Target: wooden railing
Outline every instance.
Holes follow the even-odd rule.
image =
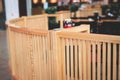
[[[37,29],[48,30],[49,29],[48,26],[49,28],[48,23],[48,17],[56,17],[56,20],[57,22],[60,21],[60,28],[63,28],[63,21],[66,19],[70,19],[70,12],[68,11],[62,11],[64,12],[59,12],[56,14],[46,14],[38,15],[30,16],[28,17],[24,16],[20,18],[19,18],[9,21],[9,25],[12,24],[14,26],[23,27],[31,29]]]
[[[13,77],[17,80],[72,80],[99,80],[103,79],[111,80],[109,79],[116,80],[120,80],[120,65],[120,57],[119,59],[120,51],[120,37],[116,36],[101,35],[95,34],[85,34],[76,32],[56,31],[31,30],[23,28],[19,29],[11,27],[8,27],[8,34],[10,54],[10,63]]]
[[[87,25],[80,25],[82,26],[67,29],[53,30],[48,30],[29,28],[29,26],[25,27],[26,25],[25,19],[24,19],[23,23],[21,19],[25,17],[23,17],[19,20],[24,24],[17,24],[20,23],[13,20],[8,24],[7,32],[8,34],[8,39],[10,58],[10,67],[13,80],[120,80],[120,37],[118,36],[105,35],[95,34],[89,34],[89,30],[91,28]],[[30,22],[30,24],[34,23]]]
[[[62,76],[61,80],[120,80],[120,56],[119,58],[120,52],[120,37],[116,36],[101,35],[95,34],[84,34],[80,33],[64,32],[59,32],[57,37],[58,42],[57,42],[59,46],[57,47],[59,52],[58,57],[59,61],[58,66],[62,66],[58,68],[60,68],[60,71],[59,74],[61,78]]]
[[[71,28],[66,28],[61,30],[61,31],[66,32],[76,32],[80,33],[78,32],[83,33],[90,33],[90,25],[85,24],[81,24],[83,25],[73,27]]]
[[[8,30],[9,43],[10,55],[10,63],[11,67],[12,75],[15,80],[49,80],[51,76],[50,73],[51,75],[51,59],[50,61],[52,54],[51,56],[49,49],[48,51],[49,47],[49,38],[48,31],[38,31],[23,29],[19,29],[11,27],[9,27]]]
[[[84,17],[93,16],[95,12],[98,12],[99,15],[102,16],[102,12],[100,8],[87,8],[89,9],[79,10],[76,12],[76,17]],[[73,13],[71,15],[73,18]]]

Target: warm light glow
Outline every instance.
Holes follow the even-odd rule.
[[[83,0],[72,0],[73,4],[75,2],[85,1]]]
[[[45,3],[46,1],[47,0],[42,0],[42,3]]]
[[[58,1],[56,0],[50,0],[50,3],[56,3]]]
[[[33,3],[36,4],[38,3],[38,0],[33,0]]]

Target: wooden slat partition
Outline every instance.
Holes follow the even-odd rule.
[[[20,28],[8,27],[8,34],[10,54],[10,63],[12,71],[12,75],[18,80],[67,80],[110,80],[108,79],[115,80],[119,79],[119,73],[120,65],[117,65],[119,59],[120,58],[116,56],[120,54],[120,37],[118,36],[99,35],[97,34],[85,34],[76,32],[58,31],[32,30],[24,28]]]
[[[70,11],[60,11],[56,13],[60,15],[61,13],[63,16],[63,20],[68,19],[72,18],[71,17],[71,15]]]
[[[53,30],[47,30],[44,28],[37,29],[40,19],[36,18],[41,16],[37,16],[35,17],[34,18],[39,21],[37,22],[36,23],[36,27],[30,25],[27,21],[33,19],[33,17],[28,17],[29,18],[23,17],[19,21],[23,23],[22,24],[18,24],[19,20],[14,20],[10,22],[10,26],[8,23],[7,33],[8,31],[9,54],[10,52],[10,67],[13,78],[13,80],[65,80],[120,80],[120,36],[105,35],[97,34],[88,34],[89,32],[89,25],[84,25],[67,29]],[[59,15],[48,15],[44,14],[46,15],[44,18],[47,16],[54,16],[59,17]],[[85,29],[87,33],[83,33]],[[32,24],[35,22],[29,22]],[[24,20],[24,22],[21,21]]]
[[[63,73],[61,77],[63,76],[64,78],[61,80],[119,80],[119,76],[117,76],[120,72],[118,71],[120,67],[116,64],[120,61],[117,60],[120,59],[116,56],[119,54],[120,54],[120,46],[118,46],[118,44],[120,45],[120,37],[118,36],[98,35],[100,34],[89,34],[66,32],[58,32],[57,35],[59,39],[60,39],[58,43],[62,45],[56,48],[60,48],[60,50],[59,54],[62,54],[62,60],[61,64],[60,62],[58,63],[64,67],[61,68]]]
[[[87,8],[83,10],[78,10],[76,13],[76,17],[84,17],[93,16],[94,14],[94,12],[98,12],[101,17],[102,13],[102,12],[100,8]],[[71,14],[73,15],[73,13]],[[73,17],[74,16],[72,16],[72,17]]]
[[[81,24],[83,25],[73,27],[71,28],[66,28],[61,30],[61,31],[66,32],[76,32],[80,33],[78,32],[85,33],[90,33],[90,25],[85,24]]]
[[[46,14],[42,15],[39,15],[26,17],[26,27],[30,29],[39,29],[48,30],[48,19]]]
[[[15,26],[24,27],[25,27],[25,23],[24,19],[26,19],[22,17],[20,18],[14,19],[9,21],[9,23]]]
[[[35,29],[48,30],[49,29],[48,26],[49,28],[48,21],[48,17],[56,17],[57,22],[60,21],[60,28],[63,29],[63,23],[64,19],[70,19],[70,12],[68,11],[61,11],[63,12],[59,12],[56,14],[44,14],[40,15],[28,16],[29,17],[23,16],[23,17],[12,20],[10,20],[8,24],[10,25],[11,24],[14,26],[19,27],[23,27],[31,29]]]
[[[9,38],[10,47],[9,45],[10,51],[10,61],[12,65],[11,66],[12,71],[12,75],[16,77],[20,80],[51,80],[51,74],[50,76],[51,72],[51,62],[49,62],[51,58],[50,59],[50,54],[48,53],[50,53],[48,49],[49,49],[49,36],[48,31],[41,31],[37,32],[36,30],[36,32],[29,30],[25,29],[20,31],[19,27],[17,30],[17,28],[9,27],[8,31],[9,35],[7,36],[11,36]]]

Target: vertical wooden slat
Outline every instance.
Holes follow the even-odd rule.
[[[59,80],[61,80],[61,75],[62,77],[61,73],[62,75],[61,68],[62,70],[61,65],[61,54],[60,53],[56,54],[58,50],[59,51],[60,50],[56,47],[59,47],[60,43],[58,44],[57,45],[57,40],[60,40],[55,38],[58,36],[56,36],[56,32],[55,31],[51,33],[54,35],[52,35],[53,37],[52,36],[53,45],[52,43],[54,55],[55,57],[54,56],[55,60],[55,64],[54,66],[56,69],[55,73],[56,71],[55,75],[52,76],[55,76],[56,74],[56,79]]]
[[[16,32],[12,32],[14,33],[15,43],[15,49],[14,47],[15,53],[15,73],[16,77],[20,77],[17,75],[19,75],[19,71],[18,73],[19,67],[17,61],[18,63],[18,55],[17,57],[18,52],[16,48],[17,48],[16,37]]]
[[[37,66],[39,64],[36,64],[37,59],[36,55],[37,57],[37,54],[36,49],[37,51],[36,44],[36,35],[33,35],[32,41],[33,43],[33,47],[32,45],[33,49],[33,54],[34,52],[33,58],[33,62],[34,62],[33,66],[34,70],[33,68],[33,75],[35,76],[33,76],[35,80],[37,79],[37,74],[39,73],[35,71],[38,69]]]
[[[19,56],[18,58],[19,54],[18,56],[19,52],[19,49],[16,47],[18,47],[17,40],[18,42],[17,38],[18,40],[17,35],[17,34],[18,33],[14,32],[15,44],[15,49],[14,47],[15,51],[15,67],[16,71],[16,75],[18,78],[20,73],[19,72],[19,63],[18,65],[19,61]]]
[[[32,74],[31,78],[32,77],[31,79],[35,79],[35,56],[36,54],[33,55],[34,52],[35,54],[35,49],[34,42],[35,44],[34,37],[35,39],[34,35],[31,35],[30,40],[31,38],[30,42],[31,42],[30,48],[31,46],[30,50],[30,54],[31,64],[31,73],[32,71],[31,76]]]
[[[30,54],[30,60],[31,68],[30,66],[31,70],[31,76],[30,80],[34,79],[34,60],[33,51],[34,53],[33,48],[33,35],[30,35],[29,40],[30,38],[30,51],[29,56]]]
[[[97,80],[101,80],[101,43],[98,42],[97,45]]]
[[[23,57],[21,56],[23,56],[22,52],[23,54],[22,47],[22,38],[20,32],[19,34],[19,38],[20,42],[19,45],[20,49],[19,47],[20,51],[20,56],[19,56],[21,59],[20,64],[21,62],[20,67],[21,72],[20,73],[21,78],[22,80],[24,75],[22,74],[24,73],[23,66],[24,65],[23,62]]]
[[[14,36],[14,35],[12,31],[11,30],[10,28],[10,34],[9,32],[10,36],[10,55],[11,65],[12,75],[15,75],[15,59],[14,61],[15,57],[14,59],[15,55],[14,48],[15,48],[15,44],[14,41],[15,43]]]
[[[33,38],[33,35],[31,35],[29,36],[30,44],[29,42],[30,46],[29,44],[30,48],[29,53],[30,65],[31,65],[30,68],[30,77],[31,75],[30,80],[34,79],[34,63],[33,50],[33,40],[32,42]]]
[[[31,65],[31,61],[30,55],[31,45],[30,35],[27,34],[27,41],[28,41],[27,45],[28,47],[27,52],[28,64],[27,63],[28,66]],[[29,71],[27,78],[28,77],[29,80],[31,80],[31,66],[28,68],[28,72]],[[30,76],[30,77],[29,78],[29,76]]]
[[[36,60],[35,58],[36,62],[35,60],[36,64],[35,62],[36,67],[35,65],[36,68],[35,70],[36,72],[36,79],[39,79],[40,80],[41,75],[40,72],[41,71],[40,67],[41,67],[39,59],[40,57],[40,49],[39,49],[41,44],[39,42],[39,37],[41,36],[35,35],[34,34],[35,39],[34,37],[35,43],[34,42],[35,47],[34,47],[36,51],[35,52],[36,57],[35,55]],[[38,70],[39,70],[39,71],[38,72]]]
[[[36,67],[35,72],[35,78],[36,80],[39,79],[38,73],[39,75],[38,68],[39,70],[38,65],[39,65],[37,61],[38,61],[38,51],[37,44],[38,46],[37,39],[37,35],[34,35],[34,44],[35,48],[34,46],[35,52],[37,54],[33,55],[36,57],[33,58],[35,58],[34,62],[35,60],[35,69]],[[36,73],[36,71],[37,71],[37,72]]]
[[[96,46],[95,42],[92,42],[92,80],[96,80],[96,50],[95,46]]]
[[[27,72],[26,74],[27,70],[26,68],[27,66],[27,61],[26,57],[27,59],[26,54],[27,47],[26,43],[27,44],[26,38],[26,34],[24,37],[23,33],[21,34],[22,40],[22,45],[23,57],[22,55],[23,59],[23,64],[26,64],[26,66],[23,66],[24,71],[23,75],[24,75],[23,79],[26,80],[27,80]],[[25,48],[24,49],[25,44],[26,46]],[[26,41],[26,42],[25,43],[25,41]]]
[[[22,80],[24,76],[24,69],[23,65],[24,67],[23,61],[24,63],[24,56],[23,58],[24,54],[21,53],[23,53],[22,46],[22,40],[23,42],[21,35],[23,33],[18,33],[18,37],[20,38],[18,38],[20,41],[18,47],[19,45],[19,49],[20,51],[19,52],[20,56],[19,56],[21,60],[19,64],[20,64],[20,74]]]
[[[21,40],[20,38],[21,42],[20,44],[21,46],[21,53],[22,53],[24,54],[21,54],[22,60],[22,79],[24,79],[24,74],[25,76],[24,72],[25,74],[24,70],[25,72],[23,64],[24,65],[25,64],[24,61],[25,61],[24,57],[24,55],[25,57],[24,52],[22,48],[23,44],[23,40],[22,33],[20,35]]]
[[[48,47],[49,49],[48,37],[49,36],[45,35],[45,46],[46,58],[46,66],[47,78],[48,79],[50,80],[51,78],[50,79],[50,74],[49,69],[51,68],[48,68],[52,66],[49,66],[49,53],[48,49],[49,51]]]
[[[47,72],[49,77],[47,78],[50,80],[51,80],[51,65],[50,67],[51,63],[51,59],[52,53],[51,55],[49,49],[50,51],[50,38],[48,33],[45,37],[46,37],[46,41],[45,39],[46,43],[46,47],[47,57]]]
[[[20,71],[20,76],[22,80],[23,78],[23,74],[21,73],[25,73],[23,71],[23,65],[25,64],[22,64],[23,60],[22,53],[21,55],[22,51],[21,46],[22,42],[21,44],[22,41],[18,43],[19,49],[19,59],[21,59],[19,63],[20,69],[19,73]],[[21,40],[22,39],[20,35],[20,33],[18,33],[18,39]]]
[[[82,63],[83,59],[83,58],[82,54],[83,56],[82,51],[82,43],[80,39],[78,44],[79,46],[79,80],[83,80],[83,75],[82,77],[83,73],[82,67],[83,68],[82,66],[83,62]]]
[[[39,61],[39,58],[40,58],[40,49],[39,48],[40,48],[40,44],[39,44],[39,36],[38,35],[36,36],[36,42],[35,45],[36,45],[36,50],[37,50],[36,53],[38,55],[36,57],[37,58],[37,62],[36,63],[37,64],[37,69],[36,69],[37,70],[37,73],[36,73],[39,80],[42,80],[40,79],[41,77],[40,71],[41,69],[40,69],[40,61]],[[37,70],[37,69],[39,69]],[[39,70],[39,71],[38,71]]]
[[[23,32],[21,35],[22,38],[21,47],[23,55],[22,56],[23,60],[23,64],[26,64],[25,60],[26,62],[25,56],[26,58],[26,54],[25,51],[23,51],[24,42],[23,42],[25,39],[25,37],[23,37]],[[26,77],[25,70],[25,66],[23,66],[23,72],[24,70],[23,75],[23,79],[26,79],[25,75]]]
[[[56,63],[54,61],[54,54],[52,50],[53,46],[51,45],[53,44],[51,34],[52,36],[51,30],[49,33],[49,38],[50,50],[49,48],[50,53],[51,57],[50,55],[51,61],[51,79],[54,79],[54,76],[53,76],[55,72],[54,69],[54,64],[52,63]]]
[[[29,48],[28,48],[29,46],[28,46],[29,40],[28,40],[28,35],[27,34],[25,34],[23,32],[22,37],[24,37],[22,49],[25,51],[25,58],[26,58],[25,64],[26,64],[26,67],[25,67],[25,73],[26,75],[25,75],[26,77],[25,78],[27,80],[29,79],[29,74],[28,73],[30,73],[30,70],[29,69],[30,67],[28,68],[29,65],[28,64],[29,64],[29,58],[28,58],[29,56],[28,55]],[[26,44],[26,48],[24,48]],[[24,49],[25,49],[25,50]],[[27,73],[28,72],[28,73]]]
[[[40,71],[39,69],[40,73],[40,80],[43,80],[43,69],[41,65],[43,65],[42,62],[42,45],[41,47],[42,43],[42,37],[40,36],[38,37],[39,41],[39,45],[41,45],[37,47],[39,47],[39,67]]]
[[[23,48],[24,42],[23,42],[25,38],[26,37],[22,37],[23,34],[21,34],[22,40],[22,46],[21,46],[23,53],[22,58],[23,56],[23,64],[26,64],[25,60],[26,62],[25,55],[26,57],[25,52],[24,50],[23,52]],[[23,79],[27,79],[24,77],[26,76],[25,71],[25,66],[23,66],[23,71],[24,71],[23,75]]]
[[[34,71],[33,72],[34,77],[33,75],[34,79],[35,80],[39,79],[38,78],[37,75],[38,73],[36,69],[38,69],[37,66],[38,68],[38,63],[36,63],[37,61],[37,56],[36,58],[37,54],[36,41],[36,37],[38,36],[34,35],[33,36],[33,41],[32,39],[33,45],[33,54],[34,52],[33,59],[33,63],[34,61],[33,68]]]
[[[40,39],[41,36],[38,36],[37,38],[37,42],[38,46],[37,44],[38,50],[38,67],[39,71],[37,72],[39,72],[38,76],[39,74],[39,79],[41,80],[42,75],[41,70],[41,59],[40,61],[41,57],[41,54],[40,56],[41,52],[41,46],[40,41],[41,37]]]
[[[90,48],[91,50],[91,45],[90,41],[86,41],[87,45],[86,48],[86,53],[87,57],[86,55],[87,59],[87,66],[86,64],[87,72],[87,80],[91,80],[91,52]]]
[[[59,65],[58,63],[58,70],[59,74],[58,77],[59,75],[58,80],[62,80],[62,69],[63,71],[62,66],[62,62],[63,64],[62,58],[62,54],[60,52],[60,45],[62,44],[58,43],[59,44],[56,43],[56,50],[58,51],[58,56],[57,56],[59,63],[58,61]],[[60,38],[57,38],[57,39],[56,42],[61,42],[60,41]],[[57,37],[56,34],[55,32],[55,36]]]
[[[87,75],[86,71],[87,73],[86,68],[86,51],[87,53],[86,49],[86,45],[85,41],[82,41],[83,49],[83,80],[86,80],[87,78],[86,73]]]
[[[116,53],[117,55],[116,51],[117,49],[116,48],[116,44],[113,44],[113,80],[114,80],[118,79],[116,77],[116,69],[117,67],[116,64],[117,66],[116,61]]]
[[[47,49],[49,45],[47,43],[46,38],[47,40],[46,35],[44,35],[44,39],[45,43],[44,41],[45,49],[45,64],[46,68],[45,66],[46,70],[45,68],[46,73],[45,74],[47,73],[46,77],[47,76],[46,78],[47,80],[51,78],[49,78],[48,65],[48,49]]]
[[[69,67],[70,69],[69,62],[69,41],[70,40],[66,39],[66,47],[67,51],[66,49],[67,59],[67,80],[71,79],[70,78],[70,72],[69,69],[70,71]]]
[[[53,42],[55,34],[54,36],[53,32],[50,32],[50,38],[51,44],[50,42],[51,47],[50,45],[51,48],[50,51],[52,54],[52,66],[51,64],[52,68],[52,79],[54,79],[52,80],[57,79],[58,73],[57,72],[57,68],[54,67],[57,66],[57,60],[56,62],[57,58],[56,60],[56,55],[54,51],[55,51],[54,48],[55,45],[56,47],[56,40]],[[53,46],[53,44],[54,44],[54,45]]]
[[[36,76],[35,73],[35,57],[36,53],[35,48],[35,38],[34,40],[35,36],[34,38],[35,35],[32,35],[32,49],[31,53],[32,61],[32,79],[36,79],[35,76]],[[34,56],[33,54],[34,52]]]
[[[66,58],[65,53],[65,39],[63,37],[61,40],[62,45],[61,48],[61,53],[63,57],[63,61],[62,59],[63,63],[63,80],[66,80],[66,71],[65,58]]]
[[[74,40],[74,44],[75,54],[74,52],[75,56],[75,80],[78,80],[78,60],[77,62],[78,58],[77,60],[78,55],[77,50],[77,40]]]
[[[70,39],[70,46],[71,58],[71,80],[75,79],[74,78],[73,65],[74,65],[73,62],[73,41],[74,40]]]
[[[22,59],[24,60],[22,61],[22,65],[26,64],[25,60],[26,61],[26,58],[25,58],[26,57],[25,51],[26,51],[26,47],[23,45],[26,44],[26,41],[24,41],[25,40],[25,37],[23,37],[23,33],[21,34],[21,49],[23,54],[22,54]],[[26,69],[25,68],[26,66],[21,67],[22,67],[24,72],[23,72],[23,79],[26,79]],[[22,49],[24,48],[25,50]],[[25,47],[25,48],[24,47]]]
[[[40,65],[43,65],[39,67],[41,68],[41,71],[42,75],[41,73],[41,79],[43,80],[44,78],[44,70],[43,57],[43,44],[42,39],[43,41],[42,36],[43,35],[41,35],[39,40],[41,41],[39,41],[41,46],[40,47],[40,54],[39,52],[40,56]]]
[[[108,51],[107,55],[108,59],[107,57],[107,79],[110,80],[111,78],[111,43],[108,43],[107,47],[108,45],[108,49],[107,53]]]
[[[45,38],[46,37],[42,36],[43,48],[43,54],[42,52],[43,56],[43,64],[44,68],[42,69],[44,70],[43,73],[44,71],[43,75],[45,76],[43,76],[45,80],[47,79],[46,75],[47,77],[46,70],[46,58],[45,45]]]
[[[15,59],[14,61],[15,57],[14,59],[15,55],[15,49],[14,51],[15,47],[15,41],[14,37],[15,39],[13,31],[12,32],[10,28],[10,38],[11,36],[10,41],[10,55],[11,65],[12,75],[15,75],[16,74],[15,69]]]
[[[103,51],[102,54],[102,59],[103,57],[102,62],[102,80],[106,80],[106,43],[103,43],[102,47],[103,45],[102,49]]]
[[[119,74],[118,72],[119,75],[117,76],[119,76],[118,79],[119,80],[120,80],[120,43],[119,45],[119,68],[118,66],[119,70],[118,68]]]
[[[60,64],[59,61],[58,61],[59,59],[58,59],[59,58],[59,54],[56,54],[56,50],[55,47],[57,47],[56,45],[58,44],[56,44],[55,32],[52,32],[52,46],[53,46],[53,53],[54,53],[55,64],[54,64],[54,68],[56,68],[55,74],[53,76],[55,76],[54,79],[60,80],[59,74],[60,72],[58,71],[61,68],[59,67],[60,65],[59,64]],[[53,70],[54,70],[54,69]],[[55,75],[56,75],[56,76]]]
[[[17,63],[18,62],[18,59],[17,58],[18,58],[18,56],[16,56],[18,53],[17,53],[16,48],[17,48],[16,40],[17,38],[16,38],[16,35],[15,32],[13,32],[14,33],[14,38],[15,38],[15,47],[14,50],[15,50],[15,74],[18,77],[19,74],[18,70],[19,70],[19,67]],[[18,67],[16,68],[16,67]],[[18,68],[18,69],[17,68]]]
[[[21,33],[19,33],[19,39],[21,42],[19,43],[20,51],[20,56],[19,56],[21,59],[21,65],[20,63],[21,67],[20,66],[21,72],[20,71],[21,76],[21,79],[23,79],[24,73],[24,69],[23,64],[24,66],[23,61],[24,56],[23,58],[24,55],[21,53],[23,53],[22,49],[22,40]]]

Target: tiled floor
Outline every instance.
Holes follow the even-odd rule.
[[[6,32],[7,31],[1,31],[0,29],[0,80],[11,80],[9,71],[8,66],[8,62],[9,58],[7,45]]]

